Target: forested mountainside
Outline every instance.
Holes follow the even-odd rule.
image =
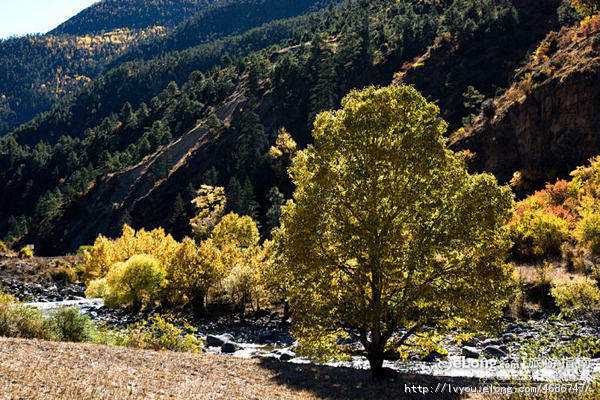
[[[182,83],[193,70],[206,70],[220,61],[222,55],[228,52],[232,54],[246,54],[277,42],[288,36],[299,22],[291,20],[278,22],[240,37],[233,37],[223,41],[217,40],[235,32],[243,32],[268,22],[305,13],[310,9],[326,3],[321,0],[285,1],[247,0],[242,2],[221,1],[172,31],[164,27],[153,27],[142,30],[118,30],[89,36],[55,35],[50,34],[38,37],[13,39],[0,43],[0,50],[6,49],[5,56],[0,56],[0,76],[7,76],[0,83],[0,94],[5,95],[0,100],[0,135],[31,119],[38,113],[46,111],[62,96],[73,93],[103,72],[114,69],[126,62],[140,58],[154,59],[152,69],[166,69],[165,74],[152,84],[154,88],[145,88],[146,97],[141,97],[136,104],[149,100],[172,80]],[[171,51],[196,47],[202,43],[206,45],[188,51],[181,57]],[[116,80],[116,86],[122,86],[124,78],[117,73],[106,78]],[[102,91],[97,86],[87,90],[97,98]],[[42,135],[46,141],[55,133],[46,129]],[[121,106],[123,101],[116,99],[103,104]],[[129,74],[133,69],[148,67],[138,64],[126,67]],[[61,134],[72,134],[70,125],[68,133],[60,123]],[[87,127],[91,126],[89,121],[82,120],[80,126]],[[41,138],[34,137],[29,143],[34,144]],[[196,31],[196,36],[189,36],[190,31]],[[167,54],[166,59],[158,58]],[[165,40],[157,40],[165,35]]]
[[[559,26],[560,2],[548,0],[535,10],[520,0],[391,1],[346,0],[310,15],[275,21],[243,33],[144,60],[139,58],[105,73],[0,141],[0,208],[2,213],[0,235],[38,244],[41,253],[68,251],[93,240],[98,233],[117,235],[123,223],[150,228],[162,225],[179,238],[188,233],[194,192],[202,183],[226,186],[229,210],[257,217],[266,235],[277,219],[276,210],[291,190],[285,168],[295,148],[291,139],[301,148],[309,144],[312,122],[319,111],[338,107],[340,99],[352,88],[373,84],[387,84],[394,79],[422,83],[426,94],[448,111],[452,104],[466,103],[446,115],[456,128],[460,121],[470,122],[485,99],[510,83],[511,71],[521,64],[544,36],[544,30]],[[448,88],[463,95],[446,102],[442,96]],[[479,57],[485,47],[498,56]],[[511,49],[502,38],[510,32]],[[193,41],[206,38],[201,31]],[[446,54],[447,60],[441,63],[439,54]],[[420,71],[432,70],[428,77]],[[485,77],[476,82],[479,72]]]
[[[89,7],[51,31],[50,34],[55,35],[67,34],[76,35],[94,34],[121,28],[136,29],[143,29],[154,26],[173,27],[185,19],[194,15],[200,10],[216,0],[102,0]]]
[[[151,59],[175,51],[180,51],[200,44],[209,40],[231,35],[239,35],[252,28],[268,22],[280,19],[284,19],[303,14],[311,10],[315,11],[333,2],[329,0],[220,0],[205,8],[192,17],[185,20],[167,35],[159,40],[142,43],[130,49],[112,64],[116,66],[121,63],[138,59]]]
[[[542,0],[534,2],[524,0],[475,1],[450,10],[452,23],[451,29],[439,36],[434,44],[423,56],[404,66],[396,76],[396,83],[412,84],[427,97],[437,100],[444,118],[450,125],[450,129],[455,130],[470,122],[479,112],[480,105],[486,99],[490,99],[503,91],[525,59],[524,50],[533,51],[549,30],[559,29],[561,25],[571,22],[568,4],[561,4],[561,0]],[[473,86],[472,90],[465,96],[468,86]],[[481,18],[473,19],[473,15],[481,15]],[[495,11],[487,13],[491,8]]]
[[[212,2],[208,0],[103,0],[86,9],[47,34],[9,39],[0,41],[0,135],[7,133],[41,112],[46,111],[62,96],[73,92],[98,75],[131,45],[141,45],[150,39],[159,37],[188,17],[192,16]]]
[[[139,46],[151,39],[159,37],[188,17],[192,16],[212,2],[208,0],[103,0],[86,9],[47,34],[20,38],[11,38],[0,42],[0,135],[7,133],[41,112],[46,111],[62,96],[73,92],[104,71],[109,64],[115,65],[114,59],[125,51],[132,44]]]
[[[127,28],[104,32],[100,34],[55,36],[53,35],[31,36],[0,41],[0,135],[10,131],[20,124],[29,120],[42,111],[48,110],[50,106],[65,94],[71,93],[100,74],[110,62],[133,43],[139,43],[159,36],[165,33],[165,29],[161,27],[154,27],[142,30],[131,30]]]

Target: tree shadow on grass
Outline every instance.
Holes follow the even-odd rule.
[[[363,399],[367,400],[380,399],[388,400],[397,399],[438,399],[457,400],[465,397],[458,394],[445,393],[433,393],[436,388],[440,389],[444,383],[449,384],[453,387],[466,386],[476,386],[481,383],[477,379],[444,377],[437,377],[422,375],[401,374],[395,381],[372,382],[370,371],[350,368],[325,366],[321,365],[287,363],[271,358],[261,358],[259,365],[269,371],[271,380],[279,384],[301,391],[307,392],[324,399]],[[428,389],[430,393],[424,394],[418,390],[419,385]],[[417,390],[413,392],[413,385]]]

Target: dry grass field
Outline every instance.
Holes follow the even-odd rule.
[[[295,365],[267,359],[251,360],[205,354],[191,354],[151,351],[83,344],[77,344],[15,339],[0,339],[0,398],[5,399],[321,399],[381,399],[426,398],[420,395],[405,394],[404,383],[417,384],[437,384],[417,377],[404,377],[397,382],[371,383],[367,371],[308,365]],[[455,399],[459,398],[436,395],[435,399]]]

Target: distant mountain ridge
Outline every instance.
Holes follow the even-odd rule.
[[[167,35],[154,41],[133,46],[130,50],[111,63],[115,66],[124,62],[139,59],[147,60],[174,51],[181,51],[210,40],[230,35],[239,35],[254,27],[276,20],[289,18],[322,8],[339,0],[222,0],[214,2],[200,11],[192,17],[187,19],[177,26]]]
[[[192,16],[208,5],[219,0],[103,0],[87,8],[49,32],[52,35],[70,34],[77,35],[95,34],[105,31],[110,31],[121,28],[136,29],[143,29],[153,26],[173,27],[185,19]]]

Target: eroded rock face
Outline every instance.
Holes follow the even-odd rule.
[[[546,82],[535,89],[521,102],[514,102],[501,116],[497,116],[491,121],[485,121],[474,128],[470,135],[452,144],[455,149],[468,149],[475,153],[474,166],[476,170],[493,172],[502,182],[509,181],[515,171],[526,170],[533,184],[537,185],[558,176],[565,176],[576,167],[585,163],[589,158],[600,154],[600,68],[593,64],[589,69],[574,72],[565,77],[557,77]]]
[[[600,154],[600,45],[599,32],[590,32],[581,27],[575,27],[569,30],[549,34],[541,48],[547,48],[548,55],[533,58],[519,80],[500,97],[493,101],[497,111],[493,117],[480,117],[471,128],[467,128],[462,137],[455,138],[451,144],[455,150],[467,149],[474,153],[473,166],[475,170],[493,172],[502,183],[510,180],[518,170],[524,180],[524,190],[533,190],[559,177],[565,177],[578,166],[586,164],[588,159]]]

